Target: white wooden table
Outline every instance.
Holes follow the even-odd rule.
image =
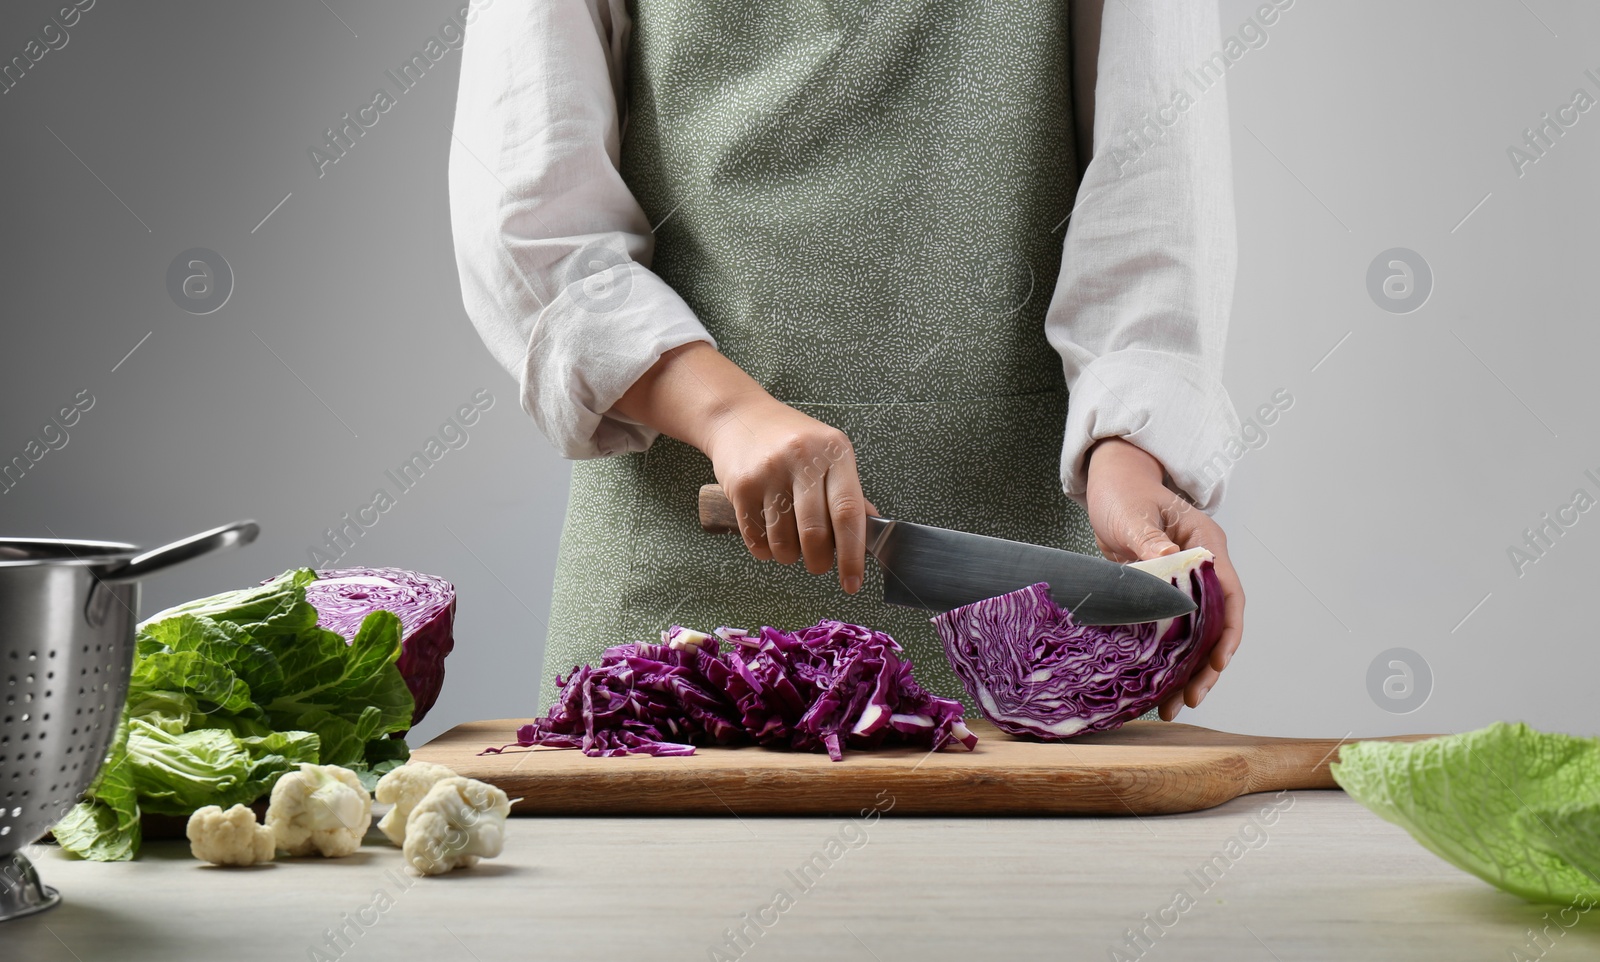
[[[514,819],[504,857],[443,878],[416,879],[404,873],[399,853],[374,833],[360,855],[339,861],[295,860],[243,871],[201,867],[179,842],[150,842],[134,864],[72,862],[52,848],[36,848],[39,871],[66,898],[61,907],[0,926],[0,958],[7,962],[370,959],[464,962],[499,960],[810,959],[925,962],[947,959],[1356,960],[1475,960],[1600,958],[1600,912],[1591,913],[1548,945],[1527,940],[1553,909],[1523,904],[1442,862],[1337,791],[1247,796],[1206,813],[1139,819],[897,819],[891,813],[869,824],[836,819],[710,817],[702,819]],[[741,925],[745,944],[728,938]]]

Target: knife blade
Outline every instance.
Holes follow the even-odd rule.
[[[1148,572],[1086,554],[869,515],[867,522],[867,551],[875,557],[884,573],[884,601],[894,604],[942,612],[1044,581],[1049,584],[1054,602],[1070,610],[1076,622],[1088,625],[1133,624],[1180,616],[1197,608],[1189,594]],[[700,488],[699,511],[702,528],[711,533],[739,531],[734,507],[717,484]]]

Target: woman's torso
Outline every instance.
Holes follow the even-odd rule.
[[[1044,337],[1043,320],[1059,268],[1062,234],[1077,179],[1073,142],[1066,3],[899,0],[860,6],[817,0],[759,3],[670,0],[635,0],[621,173],[657,228],[652,268],[691,305],[723,351],[779,399],[843,430],[854,442],[864,491],[886,516],[1092,552],[1093,538],[1081,508],[1061,493],[1059,462],[1066,397],[1060,359]],[[751,558],[737,537],[704,535],[696,524],[695,492],[714,479],[707,458],[665,436],[646,452],[575,464],[546,658],[546,703],[550,674],[596,658],[604,646],[654,636],[669,624],[801,627],[827,617],[885,629],[906,647],[925,686],[948,697],[961,695],[923,610],[883,605],[880,572],[872,563],[860,595],[845,595],[834,578]]]

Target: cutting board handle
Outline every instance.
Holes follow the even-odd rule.
[[[719,484],[705,484],[699,489],[698,502],[699,517],[702,528],[707,532],[716,534],[739,533],[739,526],[735,507],[727,497]]]
[[[1249,755],[1251,763],[1247,792],[1310,789],[1334,789],[1338,787],[1331,774],[1330,764],[1339,760],[1339,752],[1343,747],[1365,741],[1413,742],[1438,737],[1432,734],[1408,734],[1382,737],[1329,739],[1255,737],[1256,745],[1241,745]]]

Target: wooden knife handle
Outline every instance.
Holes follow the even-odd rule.
[[[699,489],[698,506],[700,522],[706,532],[719,534],[740,532],[735,507],[725,494],[720,484],[705,484]]]

